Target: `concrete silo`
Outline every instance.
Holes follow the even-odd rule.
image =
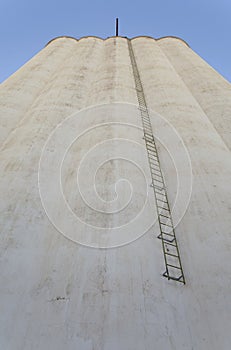
[[[121,37],[112,37],[105,40],[95,37],[73,38],[61,37],[53,40],[29,62],[1,85],[1,237],[1,287],[0,340],[1,348],[8,350],[20,349],[137,350],[143,349],[172,350],[229,349],[231,337],[229,333],[231,309],[230,296],[231,208],[230,200],[231,150],[231,86],[179,38],[169,37],[156,40],[149,37],[136,37],[131,40]]]

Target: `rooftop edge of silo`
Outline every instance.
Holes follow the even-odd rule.
[[[158,38],[156,38],[149,36],[144,35],[142,36],[137,36],[130,38],[129,38],[125,36],[111,36],[106,38],[102,38],[98,36],[94,36],[90,35],[88,36],[84,36],[80,38],[76,38],[71,36],[58,36],[50,40],[45,46],[45,47],[49,45],[52,42],[56,40],[64,38],[67,39],[71,39],[77,41],[79,41],[83,39],[92,38],[98,39],[104,41],[108,40],[112,38],[117,38],[128,39],[132,40],[140,38],[148,38],[153,40],[158,41],[166,39],[175,39],[179,40],[189,47],[191,46],[183,39],[179,37],[175,36],[166,36]]]

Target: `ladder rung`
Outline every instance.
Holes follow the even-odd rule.
[[[153,139],[150,139],[146,137],[144,137],[144,139],[147,145],[150,146],[152,146],[156,151],[156,147]]]
[[[146,136],[145,135],[144,140],[147,142],[145,143],[151,144],[156,150],[155,142],[154,144],[154,139],[149,138]]]
[[[149,155],[153,162],[156,162],[158,165],[159,167],[159,161],[157,156],[155,155],[150,154],[151,150],[147,150],[150,151],[149,154]]]
[[[153,136],[147,132],[146,133],[144,129],[144,138],[150,138],[150,140]]]
[[[175,235],[173,234],[167,233],[161,230],[161,233],[158,237],[160,236],[161,239],[163,235],[166,235],[174,238],[175,240]]]
[[[164,201],[161,199],[157,198],[158,201],[168,205],[168,202]],[[165,207],[161,207],[159,208],[163,208]]]
[[[171,243],[173,242],[170,241],[164,244],[169,245],[170,245],[176,248],[177,248],[177,246]],[[174,237],[174,239],[175,239],[175,238]],[[164,239],[163,238],[163,240],[164,240]]]
[[[177,281],[185,284],[185,282],[183,278],[183,275],[181,275],[181,276],[177,278],[178,277],[171,276],[166,272],[162,274],[164,275],[163,276],[169,279]]]
[[[163,209],[164,213],[171,215],[170,209],[168,208],[162,207],[157,205],[158,211],[161,215]]]
[[[161,191],[165,190],[164,189],[164,185],[163,183],[163,187],[161,187],[155,184],[153,184],[153,187],[158,190]],[[160,194],[158,191],[157,194]],[[165,195],[165,194],[164,193],[164,195]]]
[[[165,193],[159,193],[156,189],[155,191],[155,195],[158,196],[162,196],[162,199],[163,197],[166,201],[163,202],[166,204],[167,204],[167,199]],[[155,198],[158,200],[158,197]]]
[[[156,148],[154,141],[154,138],[153,137],[149,137],[146,135],[145,134],[144,139],[145,139],[147,143],[151,144],[152,146]]]
[[[149,142],[155,143],[154,142],[154,137],[153,136],[146,133],[145,135],[144,133],[144,139],[148,141]]]
[[[157,238],[162,240],[164,243],[169,244],[175,247],[177,247],[171,243],[174,242],[175,238],[174,236],[174,238],[170,240],[166,238],[163,238],[158,236]]]
[[[156,153],[153,149],[147,148],[147,151],[149,156],[152,160],[154,163],[154,160],[159,167],[159,161]]]
[[[149,160],[153,167],[155,166],[157,170],[158,169],[159,171],[160,167],[158,158],[155,158],[155,159],[151,157],[149,157]]]
[[[175,266],[167,263],[166,265],[171,267],[174,268],[181,270],[181,267]]]
[[[162,173],[160,171],[159,174],[158,174],[155,172],[156,170],[156,168],[154,172],[154,170],[151,172],[156,176],[161,177],[159,178],[163,178],[162,175],[158,175],[160,174]]]
[[[157,166],[155,167],[154,165],[150,164],[151,171],[153,175],[154,176],[158,176],[158,177],[163,179],[162,173],[158,170]]]
[[[166,235],[170,237],[173,237],[175,240],[175,238],[174,234],[164,233],[161,231],[161,232],[158,236],[159,239],[163,239],[161,238],[166,239],[162,236]]]
[[[165,187],[164,185],[161,189],[160,187],[155,189],[158,189],[156,190],[156,194],[159,195],[165,196],[165,200],[167,201],[167,196],[165,192]]]
[[[160,169],[159,158],[157,157],[154,158],[150,157],[150,159],[149,159],[153,166],[156,166],[159,171],[160,171]],[[157,150],[156,153],[157,155]]]
[[[155,153],[155,158],[156,156],[158,160],[158,158],[156,148],[155,146],[151,141],[145,140],[147,150],[149,150],[154,153]]]
[[[157,205],[157,208],[163,210],[168,211],[170,214],[170,209],[168,208],[162,207]]]
[[[142,138],[145,140],[147,146],[150,147],[156,151],[156,147],[154,141],[150,139],[149,139],[146,137]]]
[[[157,185],[156,187],[157,191],[156,192],[157,195],[160,195],[165,196],[167,202],[167,197],[165,191],[165,186],[161,187],[163,188],[159,187],[159,189]],[[160,191],[162,192],[159,192]]]
[[[167,226],[173,228],[173,225],[169,225],[165,223],[161,222],[159,223],[162,225]]]
[[[151,127],[150,123],[143,120],[142,122],[143,124],[143,129],[148,132],[151,131]]]
[[[143,127],[144,130],[149,132],[150,130],[151,132],[151,127],[150,123],[143,120],[142,119]]]
[[[162,177],[163,176],[160,176],[156,174],[153,172],[151,172],[153,180],[156,181],[161,182],[164,186],[164,181]]]
[[[163,177],[160,175],[154,172],[154,170],[151,171],[153,177],[159,177],[157,178],[162,179],[163,184],[164,182]]]
[[[147,140],[146,142],[146,146],[147,150],[148,150],[154,154],[152,155],[156,158],[154,160],[152,157],[153,162],[155,162],[158,160],[158,163],[160,162],[159,161],[157,151],[155,147],[155,145],[154,147],[151,143],[147,143]],[[159,167],[159,163],[158,165],[158,169]],[[155,164],[157,163],[153,163]]]
[[[158,237],[158,238],[162,238],[163,236],[164,235],[175,238],[175,235],[170,233],[165,232],[161,230],[160,232],[161,232]]]
[[[153,159],[155,158],[152,157],[149,157],[149,161],[153,168],[155,167],[155,170],[159,171],[160,166],[158,158]]]
[[[164,187],[164,183],[160,181],[152,179],[153,181],[152,181],[153,187],[157,189],[158,190],[162,190]],[[160,182],[159,183],[159,184],[156,184],[154,181]],[[162,187],[160,187],[160,185],[161,183]]]
[[[153,134],[151,133],[146,133],[145,131],[144,136],[148,136],[153,138]]]
[[[145,139],[146,144],[147,148],[153,151],[153,153],[154,151],[156,155],[157,154],[155,144],[154,146],[153,141],[150,141]]]
[[[155,181],[164,185],[164,182],[156,179],[153,179],[153,181]]]
[[[167,206],[168,207],[162,206],[158,203],[157,202],[157,206],[159,209],[163,209],[169,212],[170,212],[170,210],[169,205],[167,201],[163,201],[162,199],[156,198],[159,202],[161,202]]]
[[[160,169],[159,160],[157,155],[157,151],[153,148],[150,148],[149,145],[146,145],[147,151],[150,151],[149,154],[150,158],[154,164],[155,163]],[[154,154],[150,154],[150,152],[156,153],[153,155]]]
[[[171,217],[161,214],[158,215],[166,218],[171,219]]]
[[[147,148],[147,152],[148,152],[149,159],[152,163],[152,165],[154,165],[159,168],[159,162],[158,157],[155,151],[151,149]]]
[[[152,164],[153,169],[154,169],[160,172],[161,173],[159,165],[158,165],[155,163],[154,162],[151,158],[149,159],[151,166]]]
[[[165,254],[179,259],[179,256],[177,255],[166,252],[165,253]]]
[[[175,238],[174,232],[173,234],[171,234],[168,232],[166,232],[162,231],[162,234],[170,236]],[[171,230],[171,232],[172,232],[172,231]]]
[[[159,162],[157,154],[154,150],[147,148],[149,159],[152,161],[153,165],[157,165],[155,166],[159,168]]]
[[[159,186],[155,184],[151,183],[151,187],[153,187],[155,191],[155,193],[159,194],[157,195],[162,195],[158,192],[157,191],[157,190],[161,191],[165,189],[162,187],[162,188]],[[164,194],[163,194],[164,196],[166,195]]]
[[[163,193],[156,191],[155,192],[157,195],[161,195],[165,197],[166,199],[166,195],[165,192]],[[165,188],[161,189],[164,190],[164,189]]]
[[[159,167],[156,165],[150,162],[150,167],[154,173],[154,171],[155,171],[160,173],[162,176],[161,172],[159,171]]]
[[[143,122],[145,122],[151,125],[151,123],[149,117],[145,114],[146,115],[143,114],[141,118]]]

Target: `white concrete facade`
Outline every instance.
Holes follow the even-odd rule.
[[[5,350],[64,350],[153,350],[229,350],[231,341],[230,331],[231,313],[230,291],[231,283],[231,156],[231,85],[205,62],[180,39],[170,37],[157,40],[147,37],[135,37],[132,42],[148,107],[151,111],[154,135],[166,137],[166,145],[158,145],[161,163],[166,181],[170,204],[174,203],[178,171],[187,185],[188,176],[187,169],[174,169],[174,162],[181,162],[181,155],[177,160],[177,143],[164,135],[166,129],[155,113],[161,116],[176,130],[187,149],[192,165],[192,193],[186,212],[176,229],[186,281],[186,286],[163,278],[164,263],[157,225],[146,229],[156,215],[153,193],[143,180],[142,170],[148,185],[150,178],[146,152],[142,142],[141,120],[137,106],[137,98],[126,38],[114,37],[104,40],[90,36],[80,40],[62,37],[50,42],[42,51],[0,86],[1,126],[1,179],[0,296],[0,347]],[[46,153],[60,153],[65,137],[63,122],[78,111],[80,116],[68,125],[72,137],[99,123],[104,123],[102,129],[94,129],[71,148],[62,170],[62,185],[69,205],[83,221],[89,221],[95,230],[100,224],[110,235],[114,226],[123,224],[139,213],[148,199],[143,219],[126,231],[128,235],[136,231],[148,231],[135,241],[114,249],[95,249],[78,244],[63,236],[47,216],[41,201],[38,183],[39,164],[45,143],[56,127],[61,125],[56,144],[49,144]],[[100,160],[112,158],[111,163],[101,167],[96,178],[98,194],[104,199],[99,210],[106,214],[97,213],[81,201],[80,193],[75,193],[76,170],[90,149],[106,140],[111,143],[97,154]],[[88,181],[94,170],[94,154],[79,180],[83,184],[81,189],[93,208],[96,204]],[[64,210],[51,181],[44,189],[50,199],[57,222],[64,224]],[[134,199],[129,202],[129,188],[118,186],[118,202],[113,206],[115,195],[114,183],[121,178],[127,178],[133,186]],[[50,169],[45,169],[41,179],[47,178],[56,172],[54,159]],[[107,236],[101,238],[89,236],[93,246],[100,245]],[[164,147],[168,144],[176,154],[176,159],[171,160]],[[76,231],[83,242],[88,232],[77,226]],[[180,196],[179,207],[175,207],[175,218],[184,205],[185,198]],[[142,171],[136,171],[126,160],[138,164]],[[101,105],[110,105],[111,114],[106,113]],[[132,140],[132,148],[124,143],[127,139]],[[109,212],[121,208],[119,215]],[[112,104],[122,106],[119,112]],[[124,127],[125,123],[135,125],[134,130],[131,126]]]

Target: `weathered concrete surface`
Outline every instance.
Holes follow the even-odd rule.
[[[104,41],[90,36],[77,41],[63,37],[53,41],[20,70],[1,86],[1,183],[1,195],[0,306],[0,345],[5,350],[57,349],[100,350],[138,350],[142,349],[173,350],[229,349],[231,340],[229,330],[231,310],[230,295],[231,265],[230,261],[231,245],[230,230],[231,199],[230,177],[231,173],[230,140],[230,119],[229,114],[231,102],[230,85],[207,65],[180,40],[171,38],[156,41],[150,38],[137,38],[132,41],[148,107],[163,116],[177,131],[187,147],[192,163],[193,183],[191,200],[186,213],[176,230],[187,284],[183,286],[160,277],[164,267],[160,242],[156,238],[158,231],[156,226],[135,242],[125,246],[108,250],[87,248],[70,241],[60,234],[48,219],[41,203],[38,185],[39,161],[44,144],[55,127],[73,113],[86,107],[117,102],[137,104],[134,80],[125,38],[110,38]],[[78,165],[91,147],[111,138],[130,139],[142,145],[142,138],[139,129],[105,126],[101,132],[97,130],[73,146],[63,170],[63,181],[64,191],[72,208],[81,213],[83,219],[97,221],[97,216],[90,217],[79,198],[72,195]],[[96,180],[98,193],[106,200],[112,201],[115,197],[113,184],[118,178],[125,177],[133,184],[134,194],[141,196],[130,204],[131,211],[122,211],[118,220],[114,214],[99,223],[107,228],[116,223],[121,223],[142,207],[146,189],[142,179],[129,163],[113,161],[106,167],[102,167]],[[79,121],[79,129],[83,130],[97,123],[113,121],[135,124],[139,128],[141,122],[137,113],[119,116],[113,113],[103,119],[98,112],[90,118],[88,114]],[[168,189],[170,203],[173,204],[176,188],[176,171],[165,149],[159,144],[160,157]],[[148,165],[145,150],[138,148],[135,153],[149,184]],[[156,215],[152,192],[148,190],[149,204],[143,226]],[[112,156],[123,151],[128,159],[130,150],[121,142],[121,147],[112,144]],[[154,134],[164,136],[163,125],[152,118]],[[123,202],[127,195],[125,186],[120,194]],[[54,202],[54,210],[62,208],[59,202]],[[169,137],[168,143],[174,149],[178,149]],[[107,210],[107,203],[101,209]],[[90,186],[86,180],[86,189]]]
[[[228,147],[231,148],[231,117],[230,119],[231,111],[231,85],[209,65],[194,52],[186,47],[180,41],[172,43],[169,39],[165,39],[159,42],[161,48],[173,66],[176,71],[197,101],[211,122],[213,126],[222,138]]]

